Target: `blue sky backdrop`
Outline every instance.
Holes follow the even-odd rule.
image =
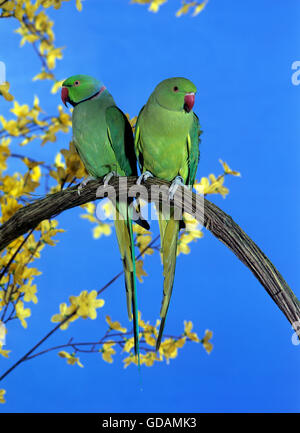
[[[65,3],[59,11],[48,10],[55,22],[56,46],[65,46],[63,61],[58,62],[56,75],[62,78],[79,73],[91,74],[102,79],[122,110],[133,116],[137,114],[158,82],[171,76],[184,76],[193,81],[198,88],[195,107],[203,130],[198,177],[221,173],[220,158],[242,173],[242,178],[225,178],[231,193],[225,200],[218,196],[210,198],[234,219],[269,257],[299,297],[299,106],[300,86],[291,85],[292,63],[300,59],[299,44],[300,5],[298,1],[276,2],[269,0],[222,1],[212,0],[198,17],[174,17],[180,2],[171,0],[156,14],[149,13],[146,7],[129,4],[129,0],[85,0],[82,14],[76,10],[73,1]],[[198,344],[187,344],[178,357],[168,364],[158,363],[150,368],[142,368],[143,392],[140,387],[137,369],[130,365],[125,371],[118,355],[112,365],[103,362],[100,355],[80,356],[84,368],[70,366],[54,352],[23,364],[7,377],[0,387],[7,389],[6,404],[0,406],[0,412],[289,412],[300,410],[300,346],[293,346],[291,326],[249,270],[221,243],[205,230],[205,237],[192,245],[192,254],[178,258],[173,296],[166,326],[166,333],[182,333],[184,320],[192,320],[200,337],[207,328],[212,330],[214,348],[210,356]],[[51,329],[50,318],[70,295],[101,287],[122,268],[115,236],[93,240],[89,223],[79,218],[81,210],[73,209],[57,217],[61,227],[66,229],[57,247],[45,249],[37,265],[43,273],[37,280],[40,302],[34,306],[25,331],[17,321],[10,324],[6,348],[13,350],[10,359],[0,358],[1,371],[7,368]],[[19,50],[19,35],[12,33],[16,23],[10,20],[0,20],[0,59],[7,64],[7,77],[17,101],[32,104],[33,94],[38,94],[42,104],[51,114],[60,102],[59,94],[51,96],[49,82],[32,82],[30,78],[40,70],[40,64],[29,45]],[[123,280],[120,279],[104,293],[105,307],[99,311],[98,320],[78,320],[66,332],[60,331],[43,347],[64,343],[72,336],[78,340],[96,340],[106,330],[102,315],[107,314],[128,327]],[[149,275],[139,287],[139,303],[145,320],[155,321],[161,308],[162,276],[159,255],[146,257],[145,268]],[[68,146],[70,135],[61,134],[58,141],[41,147],[32,143],[21,150],[38,160],[51,161],[60,149]],[[0,100],[0,111],[7,114],[7,104]],[[18,170],[18,162],[11,161],[10,170]]]

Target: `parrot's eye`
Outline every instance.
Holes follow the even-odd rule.
[[[174,92],[178,92],[178,90],[179,90],[177,86],[176,85],[173,89]]]
[[[75,88],[76,87],[80,85],[80,81],[75,81],[74,84]]]

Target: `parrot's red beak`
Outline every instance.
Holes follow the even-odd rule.
[[[193,108],[195,101],[195,93],[187,93],[184,98],[184,107],[185,111],[190,112]]]
[[[69,99],[69,95],[67,87],[62,87],[61,93],[61,97],[62,101],[67,108],[67,103]]]

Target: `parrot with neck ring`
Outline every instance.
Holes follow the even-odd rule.
[[[70,104],[74,107],[72,118],[73,139],[75,147],[89,175],[78,188],[78,194],[90,179],[104,177],[104,183],[107,184],[113,175],[126,176],[137,176],[137,170],[132,129],[129,122],[124,114],[117,106],[113,98],[101,81],[86,75],[75,75],[62,82],[61,99],[65,105]],[[136,284],[136,275],[134,245],[132,227],[132,220],[129,207],[130,202],[121,202],[116,199],[115,207],[116,213],[115,226],[118,243],[124,268],[128,316],[131,321],[133,317],[134,341],[135,353],[138,358],[138,365],[140,365],[138,319]],[[137,222],[145,228],[149,229],[148,223],[140,218]]]
[[[172,199],[179,185],[192,188],[194,183],[200,156],[199,149],[200,136],[201,132],[198,118],[193,111],[195,99],[196,87],[190,80],[180,77],[175,77],[164,80],[157,85],[139,114],[137,121],[135,133],[135,150],[142,175],[139,177],[138,184],[152,175],[156,177],[172,182],[169,192],[170,199]],[[171,208],[170,216],[165,215],[162,209],[158,209],[159,224],[161,243],[161,251],[164,281],[163,286],[163,298],[160,312],[161,322],[155,350],[159,350],[171,297],[174,281],[176,263],[178,235],[183,222],[174,219],[174,208]]]

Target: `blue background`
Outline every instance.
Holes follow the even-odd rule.
[[[63,60],[58,62],[56,76],[63,78],[80,72],[100,77],[113,95],[121,109],[133,116],[137,114],[158,81],[171,76],[184,76],[192,80],[198,87],[195,108],[203,129],[198,177],[221,173],[220,157],[242,173],[242,177],[225,179],[231,194],[224,200],[216,195],[212,200],[231,215],[272,261],[299,297],[299,121],[299,87],[291,85],[292,63],[299,59],[299,27],[300,9],[298,1],[276,2],[269,0],[222,1],[212,0],[198,17],[174,18],[180,2],[170,1],[156,14],[148,13],[146,6],[130,5],[128,0],[86,0],[81,14],[75,9],[74,2],[64,3],[60,11],[48,10],[55,22],[56,46],[66,46]],[[143,392],[140,388],[137,370],[132,365],[125,370],[118,354],[112,365],[103,362],[100,355],[80,356],[85,368],[70,366],[54,352],[22,364],[0,384],[6,391],[7,404],[0,406],[0,411],[19,412],[289,412],[300,410],[300,346],[293,346],[291,326],[249,270],[219,241],[206,231],[204,238],[192,244],[192,254],[178,258],[174,291],[166,328],[167,333],[181,334],[184,320],[192,320],[200,337],[208,327],[213,331],[214,350],[208,356],[200,344],[188,344],[169,365],[158,363],[150,368],[142,368]],[[90,224],[78,217],[82,210],[75,209],[58,216],[60,227],[67,229],[56,248],[46,248],[36,266],[44,273],[37,280],[40,302],[34,306],[27,331],[16,321],[10,324],[6,349],[12,349],[10,360],[0,359],[1,371],[5,370],[51,329],[50,318],[70,295],[100,288],[122,268],[114,235],[97,241],[92,238]],[[0,59],[7,64],[7,77],[17,101],[32,104],[33,94],[38,94],[42,104],[51,114],[60,102],[59,94],[51,96],[49,82],[32,82],[30,78],[39,71],[41,65],[29,45],[19,50],[19,35],[12,33],[17,24],[10,20],[1,20],[0,35],[1,42]],[[104,293],[105,307],[99,310],[98,320],[75,321],[68,331],[59,331],[42,348],[64,343],[72,336],[77,340],[97,340],[106,328],[103,317],[106,313],[128,327],[123,282],[121,278]],[[144,262],[149,275],[140,286],[139,301],[144,320],[156,321],[161,303],[162,279],[159,256],[155,254]],[[60,134],[58,141],[42,148],[34,143],[20,150],[27,155],[50,162],[61,148],[67,147],[70,136]],[[8,105],[1,100],[0,110],[6,114]],[[10,170],[18,170],[18,162],[11,161]]]

